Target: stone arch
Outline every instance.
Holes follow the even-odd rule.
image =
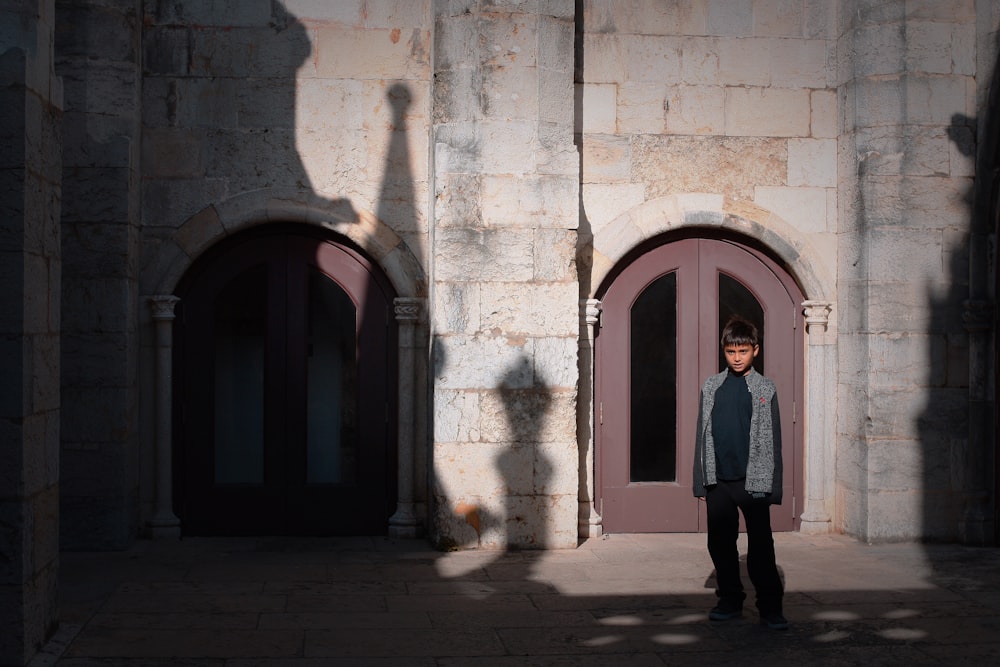
[[[618,264],[632,251],[645,241],[666,232],[696,227],[731,231],[756,240],[773,252],[789,269],[808,300],[832,301],[832,281],[823,267],[824,263],[820,255],[801,233],[774,213],[750,202],[738,201],[721,195],[690,193],[653,199],[628,210],[596,233],[593,240],[592,296]]]
[[[426,298],[427,283],[419,260],[397,233],[369,211],[356,211],[347,200],[331,200],[310,193],[258,190],[245,193],[207,206],[188,218],[169,238],[159,244],[156,255],[151,262],[144,291],[151,294],[170,294],[191,265],[203,252],[223,238],[253,227],[273,223],[300,223],[328,229],[350,240],[368,255],[384,272],[399,296],[411,298]]]

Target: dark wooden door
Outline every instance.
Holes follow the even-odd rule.
[[[661,246],[642,255],[618,274],[602,296],[602,314],[595,347],[596,500],[606,532],[690,532],[706,530],[703,505],[692,496],[694,444],[700,387],[706,377],[726,367],[719,346],[722,326],[731,314],[738,313],[753,321],[761,331],[761,350],[754,367],[774,380],[777,386],[782,417],[784,480],[784,504],[771,510],[775,530],[794,530],[797,526],[797,492],[801,487],[801,425],[796,413],[802,388],[801,298],[791,279],[774,262],[761,253],[725,240],[690,238]]]
[[[176,509],[186,534],[383,534],[395,502],[394,432],[391,295],[370,264],[353,250],[309,235],[284,232],[251,236],[226,246],[194,267],[177,292],[181,299],[176,327],[175,392]]]

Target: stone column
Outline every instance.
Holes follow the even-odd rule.
[[[807,534],[825,534],[831,531],[832,523],[827,504],[827,429],[826,408],[831,390],[828,386],[827,367],[827,357],[830,347],[827,343],[826,336],[832,304],[824,301],[803,301],[808,340],[807,351],[806,423],[805,462],[805,501],[801,517],[800,532]]]
[[[593,401],[594,379],[594,346],[595,328],[600,320],[601,302],[596,299],[584,299],[580,301],[581,307],[581,322],[579,344],[580,385],[578,403],[578,440],[580,444],[579,457],[580,462],[579,475],[579,538],[600,537],[603,533],[602,519],[593,503],[595,495],[594,482],[594,434]]]
[[[960,490],[963,495],[963,503],[959,529],[961,541],[968,544],[983,545],[992,543],[993,527],[989,507],[990,501],[991,467],[988,463],[987,450],[993,443],[993,395],[990,369],[994,359],[991,347],[992,333],[995,316],[995,304],[987,301],[966,301],[964,305],[963,322],[968,335],[969,351],[969,409],[967,450],[960,463]]]
[[[399,324],[398,339],[398,427],[397,445],[398,449],[397,476],[398,492],[397,509],[389,521],[389,536],[399,538],[414,538],[420,534],[420,523],[415,511],[414,488],[414,442],[416,430],[414,421],[416,413],[414,399],[416,393],[415,376],[415,353],[416,327],[421,315],[423,299],[401,297],[394,300],[395,317]]]
[[[172,331],[175,314],[174,309],[180,299],[172,295],[156,295],[149,298],[155,330],[156,372],[156,435],[155,446],[156,468],[156,492],[153,516],[147,521],[147,530],[151,538],[178,538],[180,534],[180,522],[172,509]]]

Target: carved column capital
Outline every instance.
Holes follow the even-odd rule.
[[[808,333],[822,333],[826,331],[829,323],[829,319],[832,309],[832,304],[826,301],[808,300],[802,303],[803,310],[805,317],[805,321]]]
[[[152,318],[155,320],[173,320],[175,317],[175,305],[180,302],[180,298],[173,295],[153,295],[148,297],[148,301],[152,311]]]
[[[415,324],[422,316],[424,299],[411,297],[398,297],[394,299],[394,312],[396,320],[403,323]]]
[[[599,321],[602,308],[602,304],[600,300],[596,299],[582,299],[580,302],[580,311],[581,317],[586,325],[592,327],[597,325]]]

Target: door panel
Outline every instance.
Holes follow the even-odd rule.
[[[700,387],[706,377],[726,367],[718,343],[727,317],[737,312],[754,322],[762,332],[760,353],[754,367],[776,381],[782,413],[784,504],[771,510],[775,530],[793,530],[796,526],[796,490],[801,487],[801,425],[797,423],[793,407],[801,390],[802,349],[798,291],[769,258],[725,240],[685,239],[651,250],[623,269],[603,295],[601,324],[596,341],[596,491],[598,508],[607,532],[686,532],[706,530],[703,505],[692,496],[693,451]]]
[[[364,259],[343,247],[308,236],[276,232],[242,239],[195,265],[177,291],[181,299],[176,323],[175,392],[175,508],[186,534],[383,534],[395,500],[393,377],[390,294]]]

